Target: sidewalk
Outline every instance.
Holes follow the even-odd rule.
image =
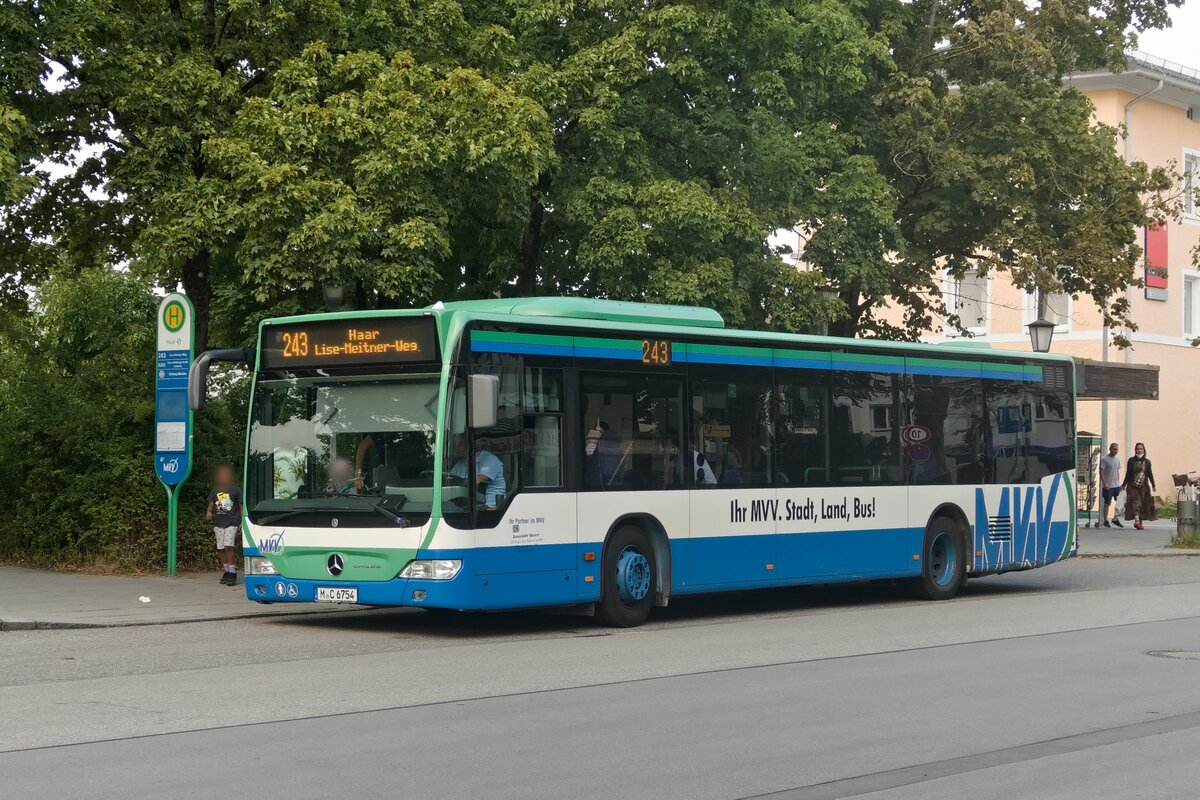
[[[0,566],[0,631],[40,628],[105,627],[163,624],[291,614],[335,613],[361,608],[347,605],[287,604],[265,605],[246,600],[240,574],[236,588],[218,584],[219,572],[193,573],[170,578],[163,576],[123,576],[64,573]],[[150,602],[141,602],[140,597],[148,597]]]
[[[1177,556],[1200,556],[1200,550],[1171,548],[1167,547],[1176,530],[1176,522],[1172,519],[1145,523],[1145,531],[1136,531],[1130,522],[1123,522],[1124,528],[1079,528],[1079,557],[1119,557],[1142,556],[1158,557]]]

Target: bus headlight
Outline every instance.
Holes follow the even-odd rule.
[[[461,560],[440,560],[415,560],[411,562],[399,573],[398,577],[405,578],[442,580],[449,580],[454,578],[460,570],[462,564]]]
[[[246,557],[244,560],[245,564],[244,571],[246,575],[273,575],[277,574],[277,570],[268,558],[260,557]]]

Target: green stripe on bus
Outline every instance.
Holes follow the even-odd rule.
[[[953,360],[947,359],[917,358],[907,358],[907,364],[911,366],[938,368],[970,370],[980,370],[983,362],[977,361]]]
[[[986,369],[999,372],[1010,372],[1014,374],[1024,374],[1026,368],[1022,365],[991,362],[980,362],[981,366]]]
[[[698,344],[692,342],[689,346],[688,354],[695,354],[738,356],[760,358],[771,358],[771,350],[767,348],[726,345]]]
[[[567,336],[496,331],[476,330],[471,332],[472,340],[486,342],[532,344],[552,345],[569,347],[574,345],[575,337]]]
[[[834,360],[843,362],[867,364],[872,364],[903,365],[905,362],[905,357],[885,356],[870,354],[835,352],[833,355]]]
[[[1060,558],[1067,558],[1078,532],[1077,509],[1075,503],[1075,494],[1072,484],[1073,482],[1069,473],[1064,473],[1062,480],[1067,493],[1069,511],[1068,532],[1062,553]]]
[[[641,350],[642,344],[642,340],[638,339],[634,340],[585,337],[574,337],[573,342],[576,347],[605,349],[612,350]]]
[[[781,349],[771,349],[770,354],[775,358],[817,361],[824,361],[828,362],[832,360],[832,353],[827,351],[788,350]]]

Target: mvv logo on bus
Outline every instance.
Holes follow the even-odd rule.
[[[975,524],[978,543],[983,545],[985,554],[987,544],[998,544],[1001,558],[1007,542],[1011,560],[1024,559],[1029,545],[1033,545],[1032,559],[1039,559],[1038,545],[1042,543],[1041,558],[1049,558],[1054,510],[1062,474],[1052,476],[1048,489],[1038,486],[1006,486],[999,489],[998,502],[995,509],[989,508],[986,489],[976,487]],[[1059,555],[1060,547],[1054,551],[1055,559]],[[1020,556],[1015,552],[1020,547]]]
[[[284,535],[284,531],[279,531],[270,536],[262,538],[258,544],[259,552],[264,555],[277,555],[283,552],[284,547],[284,543],[283,539]]]

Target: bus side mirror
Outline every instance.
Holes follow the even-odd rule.
[[[469,426],[475,429],[482,429],[494,427],[497,421],[499,398],[499,377],[495,375],[474,374],[469,376]]]
[[[206,394],[207,376],[210,363],[214,361],[222,361],[238,363],[248,363],[249,355],[245,349],[220,349],[205,351],[193,361],[189,370],[188,386],[187,390],[189,407],[193,412],[199,411],[203,404]]]

